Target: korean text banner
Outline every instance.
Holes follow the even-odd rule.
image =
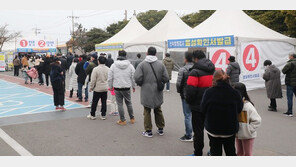
[[[95,45],[96,52],[97,51],[107,51],[118,50],[122,50],[123,48],[123,43],[112,43],[108,44],[99,44]]]
[[[51,40],[44,40],[40,39],[42,40],[22,39],[19,42],[18,40],[18,44],[17,48],[29,48],[33,49],[40,48],[38,49],[49,48],[56,48],[56,46],[55,41]]]
[[[4,52],[0,52],[0,71],[5,71],[6,64],[5,61],[5,53]]]
[[[228,36],[224,36],[210,37],[196,38],[184,39],[180,39],[168,40],[168,48],[180,48],[199,47],[221,47],[234,46],[234,36],[232,35]]]

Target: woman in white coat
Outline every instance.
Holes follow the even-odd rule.
[[[69,84],[70,96],[68,97],[72,98],[73,94],[73,92],[78,90],[78,86],[77,77],[78,77],[76,73],[75,74],[75,69],[78,62],[79,62],[78,58],[74,58],[76,59],[73,59],[73,63],[71,65],[69,69]]]

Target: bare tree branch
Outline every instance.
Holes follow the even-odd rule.
[[[7,27],[8,27],[8,24],[6,24],[0,27],[0,51],[1,53],[4,44],[11,41],[17,37],[20,37],[21,35],[21,33],[19,32],[10,32]]]

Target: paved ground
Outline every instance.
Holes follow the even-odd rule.
[[[124,127],[119,126],[115,123],[119,117],[108,116],[106,121],[98,120],[90,121],[85,118],[89,111],[87,108],[70,110],[66,112],[57,112],[41,113],[30,115],[24,115],[4,118],[0,118],[0,127],[12,138],[34,155],[156,155],[179,156],[188,155],[192,153],[192,143],[185,143],[178,140],[184,133],[184,125],[180,99],[175,89],[175,85],[171,85],[173,91],[164,93],[165,102],[162,107],[166,122],[165,135],[161,137],[156,134],[151,139],[145,138],[140,135],[143,129],[143,110],[139,100],[139,88],[132,95],[135,117],[137,122],[133,125],[129,124]],[[258,131],[258,137],[255,141],[254,151],[254,155],[296,155],[296,145],[294,141],[296,137],[296,118],[285,117],[282,113],[286,111],[286,102],[285,97],[278,101],[278,112],[276,113],[267,111],[268,99],[266,100],[265,89],[248,92],[262,118],[262,125]],[[10,146],[0,139],[0,155],[19,155]],[[207,136],[205,138],[205,152],[209,149]],[[2,74],[11,75],[10,71]]]

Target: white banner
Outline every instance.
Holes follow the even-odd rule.
[[[223,69],[225,72],[227,67],[229,63],[228,57],[229,58],[231,56],[235,56],[235,47],[209,47],[208,46],[207,51],[209,54],[209,58],[214,64],[216,68],[216,70],[221,69]]]

